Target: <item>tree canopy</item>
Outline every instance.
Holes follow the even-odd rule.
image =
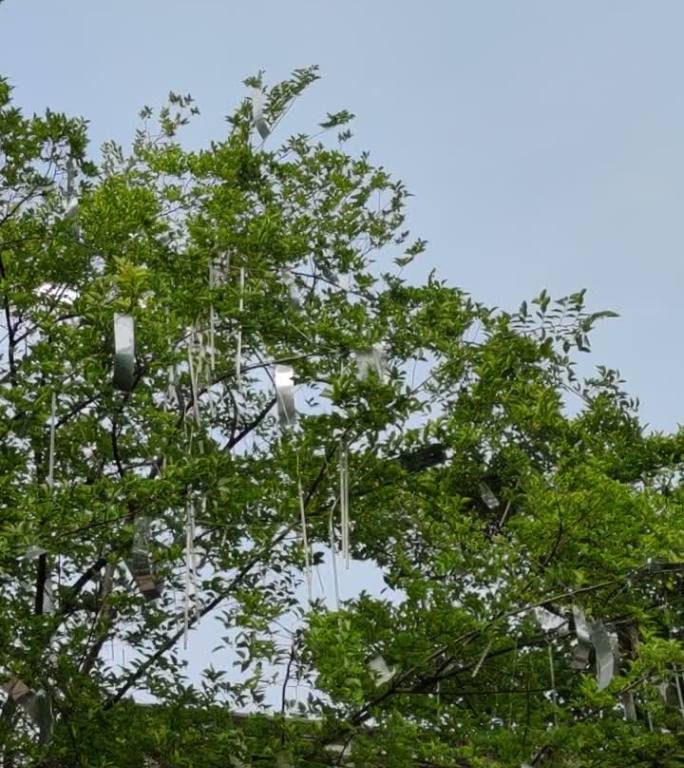
[[[310,67],[267,89],[258,76],[245,83],[252,89],[228,119],[226,133],[202,150],[185,150],[178,133],[197,110],[191,96],[173,94],[159,112],[145,107],[130,150],[108,142],[97,160],[88,154],[87,123],[55,112],[27,118],[13,103],[10,85],[0,80],[0,298],[3,332],[0,384],[0,674],[6,694],[0,720],[4,766],[279,766],[356,765],[488,768],[511,766],[676,766],[684,761],[682,675],[683,550],[681,470],[684,434],[649,434],[615,370],[600,365],[588,380],[574,372],[596,322],[613,313],[588,311],[582,291],[554,301],[545,291],[514,313],[487,307],[432,274],[423,285],[408,282],[402,271],[427,245],[404,229],[408,189],[366,155],[347,152],[350,112],[329,113],[313,133],[275,141],[286,129],[288,111],[318,74]],[[203,616],[215,617],[236,663],[231,670],[208,665],[202,680],[187,680],[178,648]],[[374,564],[391,592],[338,601],[333,590],[302,600],[299,587],[336,562],[336,580],[351,579],[358,560]],[[107,647],[112,640],[129,648],[126,662],[113,661]],[[275,685],[280,706],[268,709],[265,695]],[[282,634],[284,616],[295,631]]]

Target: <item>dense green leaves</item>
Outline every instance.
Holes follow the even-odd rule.
[[[173,94],[158,115],[145,107],[130,152],[108,142],[98,163],[87,159],[85,123],[54,113],[26,119],[0,85],[0,307],[4,332],[0,383],[0,677],[44,692],[53,709],[53,727],[41,737],[25,701],[6,700],[0,716],[0,739],[6,765],[211,766],[355,764],[393,766],[672,766],[681,764],[682,574],[682,435],[646,434],[616,372],[601,366],[589,380],[578,380],[572,355],[589,350],[591,329],[613,313],[588,311],[583,291],[555,301],[545,291],[513,314],[485,307],[432,275],[423,286],[404,281],[401,270],[427,248],[403,229],[407,189],[364,154],[354,157],[341,150],[352,114],[329,112],[316,136],[296,135],[280,145],[255,140],[249,98],[228,119],[227,133],[203,150],[185,151],[178,133],[198,110],[190,96]],[[352,566],[336,574],[350,592],[361,560],[382,575],[388,594],[364,592],[338,605],[332,587],[311,603],[302,598],[306,562],[329,570],[331,536],[340,545],[338,468],[343,444],[349,449]],[[593,668],[572,669],[576,643],[573,608],[606,625],[619,660],[611,685],[599,692]],[[217,658],[234,662],[228,671],[208,659],[204,678],[187,681],[179,649],[189,621],[191,646],[198,613],[216,617]],[[136,320],[136,386],[127,394],[111,386],[113,314],[130,312]],[[318,73],[308,68],[266,91],[266,118],[274,128]],[[293,364],[300,417],[296,427],[280,427],[272,377],[276,362]],[[147,557],[162,597],[149,601],[137,588],[128,566],[148,520]],[[198,604],[183,605],[188,586],[187,511],[194,508]],[[54,581],[55,613],[35,612],[39,562]],[[358,376],[358,358],[383,349],[388,368]],[[54,455],[50,452],[52,396],[55,400]],[[304,556],[302,506],[311,552]],[[265,89],[261,75],[246,84]]]

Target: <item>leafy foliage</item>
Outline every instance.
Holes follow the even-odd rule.
[[[682,636],[682,435],[646,434],[616,372],[604,367],[586,382],[575,375],[575,355],[588,350],[593,325],[613,313],[587,311],[583,291],[554,302],[546,292],[513,314],[485,307],[434,277],[416,287],[396,273],[427,247],[403,228],[408,190],[366,155],[351,156],[326,131],[350,123],[346,110],[327,115],[316,138],[298,134],[274,148],[253,143],[249,99],[229,117],[227,135],[199,151],[185,151],[177,134],[197,110],[191,96],[174,94],[157,116],[146,106],[130,152],[108,142],[99,163],[88,161],[85,123],[53,112],[27,119],[12,105],[10,87],[0,81],[0,292],[4,330],[0,387],[0,676],[44,692],[54,712],[48,733],[9,695],[0,715],[4,765],[184,766],[269,765],[503,766],[682,765]],[[296,592],[304,577],[300,493],[314,564],[330,561],[330,522],[337,516],[339,456],[343,443],[348,446],[353,557],[378,567],[393,594],[303,605]],[[187,621],[216,614],[237,664],[233,673],[208,667],[201,683],[185,680],[177,647],[185,632],[186,533],[187,507],[195,507],[200,605]],[[608,687],[599,691],[592,669],[573,670],[573,606],[606,625],[619,652],[618,672]],[[136,322],[136,383],[131,393],[115,391],[111,382],[113,314],[132,313]],[[139,593],[127,567],[140,520],[150,520],[150,551],[162,597],[151,602]],[[271,369],[275,361],[293,364],[301,413],[297,427],[284,430],[277,421]],[[266,118],[274,131],[317,73],[311,67],[267,91]],[[384,343],[389,375],[356,375],[356,355]],[[36,609],[38,561],[56,581],[54,613]],[[280,712],[266,714],[265,699],[274,674],[283,691]],[[105,650],[112,640],[129,648],[128,663],[115,664]],[[284,643],[277,625],[284,616],[299,627]],[[145,691],[155,705],[134,704],[132,693]],[[311,692],[293,701],[294,683]],[[261,74],[246,83],[263,90]],[[49,451],[54,423],[54,468]]]

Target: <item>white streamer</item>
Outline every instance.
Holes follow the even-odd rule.
[[[236,338],[235,376],[238,389],[241,384],[241,368],[242,346],[242,329],[240,323],[238,323]],[[239,298],[238,309],[240,317],[241,318],[244,307],[244,297],[245,271],[244,267],[241,266],[239,276]]]
[[[302,545],[304,554],[305,566],[305,574],[307,585],[308,600],[312,603],[312,572],[310,558],[307,529],[307,525],[303,492],[300,480],[298,478],[298,491],[300,514],[300,519],[302,534]]]
[[[49,449],[49,463],[47,483],[51,492],[54,485],[55,442],[56,420],[56,394],[53,390],[51,397],[51,407]]]
[[[343,439],[340,444],[339,467],[339,482],[340,504],[342,557],[345,564],[345,568],[349,570],[350,562],[350,532],[349,501],[348,490],[349,486],[348,467],[348,451],[346,441]]]

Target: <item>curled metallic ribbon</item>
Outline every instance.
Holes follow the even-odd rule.
[[[368,666],[375,679],[376,685],[380,686],[388,682],[394,675],[394,670],[389,667],[384,659],[381,655],[377,655],[369,662]]]
[[[484,482],[481,482],[479,486],[480,495],[482,500],[491,511],[499,507],[499,500],[488,485]]]
[[[162,594],[150,559],[150,519],[144,515],[137,515],[134,522],[134,533],[130,559],[128,563],[129,569],[142,595],[149,600],[158,599]]]
[[[369,373],[374,372],[382,381],[386,381],[387,377],[387,366],[386,361],[387,353],[384,345],[379,343],[372,346],[370,350],[356,352],[355,354],[357,365],[358,377],[362,380],[368,379]]]
[[[52,734],[54,721],[53,717],[51,700],[44,688],[36,692],[27,685],[18,677],[13,677],[2,686],[12,701],[22,709],[38,727],[40,736],[40,741],[43,745],[48,742]]]
[[[345,440],[343,439],[340,444],[339,465],[339,487],[341,530],[341,541],[342,555],[345,566],[348,569],[350,565],[350,527],[349,504],[349,479],[348,456],[348,448]]]
[[[116,388],[123,391],[132,391],[134,383],[135,348],[134,318],[130,315],[116,313],[114,317],[114,366],[113,383]]]
[[[610,684],[614,676],[615,670],[615,654],[611,639],[602,621],[595,621],[589,627],[590,631],[591,641],[596,654],[596,665],[598,689],[603,690]]]
[[[242,326],[238,324],[236,336],[235,376],[238,388],[241,384],[242,346]],[[242,266],[239,273],[239,295],[238,310],[241,317],[244,309],[244,298],[245,270]]]
[[[186,562],[185,585],[184,614],[184,648],[187,648],[187,640],[191,613],[199,619],[199,612],[197,604],[197,575],[196,571],[197,565],[195,549],[195,509],[193,500],[189,500],[186,504],[186,539],[185,556]],[[206,500],[203,500],[203,509],[205,509]]]
[[[296,411],[294,395],[294,370],[291,365],[283,364],[275,364],[274,378],[276,393],[277,408],[279,419],[281,426],[286,427],[294,424],[296,420]]]
[[[307,594],[309,602],[312,602],[313,597],[312,588],[312,572],[308,538],[307,526],[304,497],[301,481],[298,479],[298,495],[300,516],[300,520],[302,535],[302,543],[305,565],[305,574],[307,586]]]
[[[262,140],[265,140],[270,135],[271,129],[264,115],[266,104],[266,95],[260,88],[253,88],[251,96],[252,98],[252,118],[253,124],[256,128]]]

